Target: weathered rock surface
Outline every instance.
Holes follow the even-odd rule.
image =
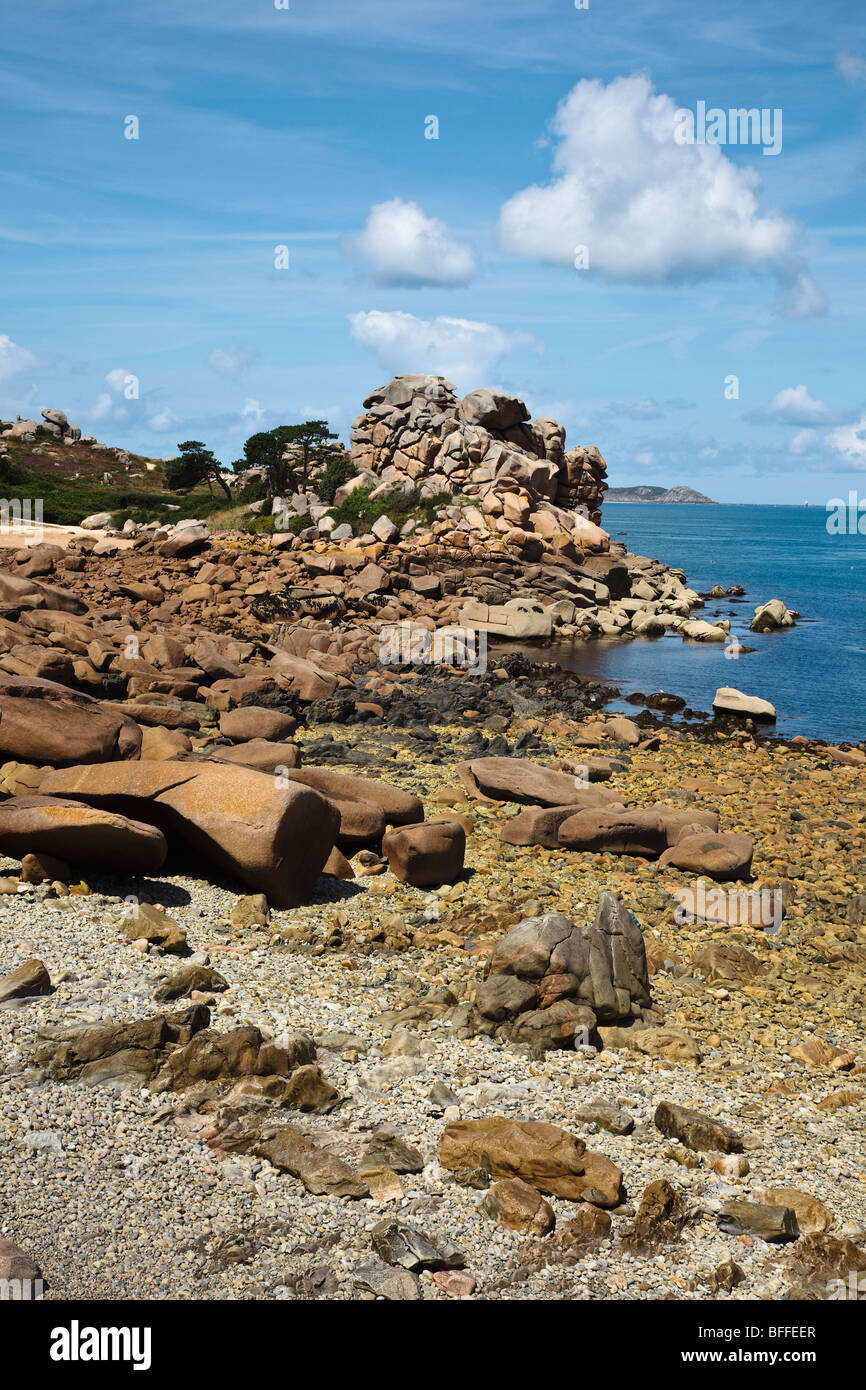
[[[544,1034],[547,1029],[567,1039],[570,1032],[572,1043],[549,1041],[550,1046],[572,1045],[575,1032],[594,1029],[595,1023],[633,1017],[634,1011],[650,1004],[649,982],[643,936],[633,916],[609,894],[602,895],[593,925],[577,926],[560,912],[522,921],[497,942],[491,955],[488,976],[478,991],[477,1008],[488,1018],[518,1018],[516,1038],[529,1041],[533,1034]]]
[[[399,880],[417,887],[436,886],[451,882],[461,873],[464,863],[466,836],[463,826],[457,820],[439,820],[415,825],[406,825],[389,832],[383,839],[382,849],[389,862],[390,869]]]
[[[588,788],[584,783],[606,780],[611,774],[609,765],[601,761],[587,764],[585,780],[545,767],[527,760],[499,757],[485,757],[458,764],[456,772],[473,797],[553,808],[571,805],[582,807],[588,803],[590,791],[595,805],[603,805],[620,800],[614,793],[595,787]]]
[[[141,731],[132,720],[107,711],[88,695],[70,690],[53,682],[18,676],[0,675],[0,758],[63,767],[84,763],[109,762],[118,759],[138,759],[141,743]]]
[[[750,836],[731,832],[722,832],[717,834],[693,834],[684,836],[673,846],[665,850],[658,861],[663,867],[668,865],[684,870],[706,875],[718,881],[747,880],[750,876],[755,843]]]
[[[92,864],[117,872],[156,873],[166,859],[167,845],[163,832],[153,825],[132,819],[117,812],[91,807],[67,797],[40,796],[18,796],[0,805],[0,850],[14,858],[22,859],[28,852],[43,853],[74,863]]]
[[[742,1139],[735,1131],[722,1123],[696,1110],[669,1102],[663,1102],[656,1108],[653,1124],[667,1137],[676,1139],[694,1151],[716,1151],[724,1153],[741,1153],[743,1146]]]
[[[339,826],[337,812],[311,788],[292,785],[280,788],[274,779],[252,770],[213,763],[168,762],[154,763],[116,763],[49,772],[42,788],[52,795],[70,796],[100,808],[130,811],[178,836],[200,854],[257,891],[262,891],[275,906],[295,906],[310,894],[334,844]]]
[[[0,1004],[15,999],[19,999],[50,994],[52,987],[51,980],[47,969],[41,960],[35,958],[26,961],[9,973],[0,979]]]

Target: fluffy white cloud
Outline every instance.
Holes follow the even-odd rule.
[[[165,432],[171,430],[178,422],[177,418],[169,409],[165,409],[147,418],[147,423],[149,428],[155,432]]]
[[[0,339],[0,380],[5,380],[24,370],[28,369],[36,364],[37,358],[28,350],[13,342],[7,334],[1,334]]]
[[[654,283],[706,277],[736,267],[778,267],[795,233],[797,224],[779,215],[759,216],[756,194],[760,181],[754,169],[735,166],[716,144],[680,144],[675,139],[676,104],[669,95],[657,93],[647,77],[618,77],[606,86],[599,80],[581,80],[560,104],[550,126],[556,142],[552,181],[544,186],[534,185],[516,194],[501,208],[499,229],[502,246],[513,254],[558,264],[573,264],[577,247],[588,247],[589,267],[614,280]]]
[[[110,370],[106,375],[105,379],[111,390],[116,393],[121,393],[132,376],[126,369],[118,368]]]
[[[441,316],[431,320],[424,320],[405,312],[370,311],[348,315],[352,334],[357,341],[372,349],[386,368],[395,372],[440,374],[473,388],[481,384],[495,364],[513,348],[523,346],[540,352],[540,344],[527,334],[506,332],[488,323]]]
[[[799,456],[811,453],[815,448],[818,436],[814,429],[804,428],[798,431],[789,443],[789,452],[793,455]]]
[[[366,261],[378,284],[396,286],[448,286],[465,285],[478,271],[478,262],[471,246],[456,239],[447,224],[439,219],[427,216],[417,203],[395,198],[372,207],[362,232],[351,244],[351,248]]]
[[[866,60],[859,56],[841,51],[836,57],[836,69],[846,82],[854,86],[866,86]]]
[[[254,358],[255,354],[249,350],[235,346],[228,350],[216,349],[209,355],[207,361],[209,366],[221,375],[232,377],[238,376]]]
[[[780,419],[796,425],[806,426],[827,421],[829,417],[829,411],[823,402],[812,397],[804,383],[796,386],[782,389],[773,397],[767,408],[767,414],[774,419]]]
[[[838,455],[844,459],[856,470],[866,470],[866,413],[856,423],[844,425],[832,431],[825,436],[825,443]]]
[[[258,424],[264,419],[265,411],[258,400],[254,398],[246,397],[241,413],[242,420],[248,423]]]

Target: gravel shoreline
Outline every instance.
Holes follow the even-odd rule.
[[[405,1220],[435,1242],[452,1242],[463,1252],[477,1299],[782,1299],[796,1284],[786,1247],[719,1231],[717,1213],[726,1196],[753,1196],[763,1187],[794,1187],[821,1200],[834,1215],[833,1235],[866,1239],[863,1100],[863,922],[848,907],[863,887],[866,850],[861,769],[824,765],[817,754],[721,739],[714,745],[671,732],[656,752],[630,752],[611,783],[644,805],[663,792],[694,799],[688,778],[715,783],[724,826],[756,835],[755,881],[788,880],[796,893],[778,936],[750,928],[677,926],[671,908],[679,873],[639,860],[506,846],[495,833],[515,808],[472,803],[455,807],[473,820],[463,881],[434,895],[399,883],[386,871],[346,883],[321,878],[312,903],[272,914],[270,929],[233,929],[228,920],[240,890],[227,882],[160,875],[148,887],[230,984],[215,1000],[213,1026],[254,1023],[270,1036],[301,1029],[316,1038],[321,1069],[343,1099],[329,1115],[278,1112],[352,1164],[375,1132],[388,1130],[422,1151],[424,1170],[399,1176],[403,1194],[388,1201],[317,1196],[261,1158],[218,1152],[196,1137],[206,1120],[185,1110],[184,1098],[40,1080],[27,1063],[39,1030],[138,1019],[156,1011],[152,991],[177,960],[140,954],[106,918],[142,884],[93,877],[91,896],[41,901],[37,892],[0,896],[0,976],[34,955],[46,962],[56,992],[0,1008],[0,1230],[38,1261],[51,1299],[374,1298],[355,1278],[372,1257],[370,1230],[386,1216]],[[637,916],[653,960],[652,997],[670,1025],[688,1031],[704,1055],[697,1065],[625,1051],[550,1052],[538,1058],[487,1037],[461,1037],[442,1019],[400,1021],[390,1016],[438,989],[469,999],[484,970],[484,948],[524,916],[555,909],[587,921],[604,890],[615,892]],[[494,1114],[559,1124],[622,1167],[627,1198],[612,1215],[612,1238],[569,1263],[560,1245],[501,1228],[480,1209],[485,1193],[456,1184],[435,1157],[446,1121]],[[651,1123],[662,1099],[697,1108],[741,1132],[751,1172],[732,1182],[712,1170],[717,1155],[675,1149]],[[644,1188],[667,1177],[694,1213],[677,1244],[636,1256],[620,1245]],[[451,764],[423,763],[415,746],[380,753],[390,781],[423,796],[428,817],[446,808],[432,798],[457,782]],[[721,988],[688,969],[692,952],[709,941],[745,944],[765,968],[751,984]],[[813,1034],[854,1055],[846,1074],[789,1058],[788,1049]],[[589,1101],[613,1103],[632,1114],[633,1133],[615,1136],[574,1117]],[[731,1291],[712,1289],[713,1271],[734,1260],[746,1278]],[[377,758],[376,731],[360,728],[349,735],[362,754]],[[418,1284],[424,1298],[449,1297],[425,1271]],[[575,1214],[575,1203],[550,1197],[559,1226]],[[428,1097],[437,1082],[454,1092],[449,1106]],[[836,1110],[818,1105],[845,1090],[851,1102]],[[421,946],[395,923],[422,923]],[[544,735],[565,756],[568,739]]]

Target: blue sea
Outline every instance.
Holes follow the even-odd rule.
[[[614,541],[624,542],[631,552],[656,558],[685,571],[689,585],[699,592],[739,584],[746,590],[745,600],[709,600],[693,616],[730,618],[732,632],[756,652],[736,659],[725,657],[722,645],[685,642],[679,637],[561,645],[544,654],[565,667],[618,686],[624,694],[665,690],[682,696],[693,709],[710,711],[715,690],[724,684],[770,700],[777,709],[777,731],[787,737],[799,734],[831,741],[858,742],[866,737],[866,534],[829,534],[825,508],[748,505],[692,506],[688,505],[606,504],[602,522]],[[748,632],[755,606],[776,597],[802,615],[795,627],[772,635]]]

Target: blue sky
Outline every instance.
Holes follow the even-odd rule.
[[[203,438],[228,463],[254,430],[324,415],[344,438],[365,394],[399,370],[445,373],[462,392],[487,384],[523,396],[534,415],[553,415],[567,427],[569,443],[597,443],[614,485],[690,483],[722,501],[821,502],[865,485],[866,419],[863,324],[866,305],[866,22],[854,0],[755,0],[712,7],[687,0],[540,0],[365,0],[291,0],[287,10],[268,0],[151,0],[144,6],[37,0],[6,10],[0,71],[0,247],[0,417],[60,407],[88,434],[156,456],[171,455],[180,439]],[[706,108],[782,111],[782,149],[766,156],[760,144],[688,144],[673,138],[677,111],[695,111]],[[126,117],[138,117],[139,139],[125,139]],[[288,269],[275,268],[275,247],[288,247]]]

